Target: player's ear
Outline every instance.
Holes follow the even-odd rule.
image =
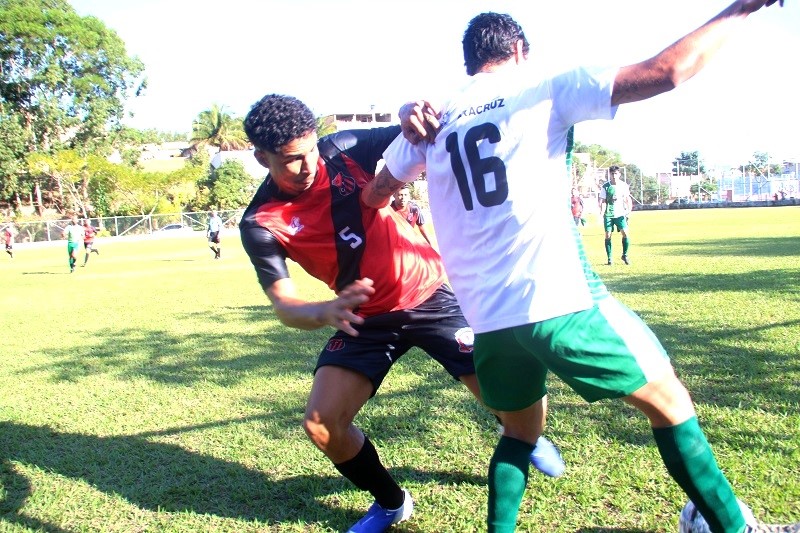
[[[258,163],[268,169],[270,168],[269,162],[267,154],[263,151],[259,149],[254,149],[254,156]]]
[[[519,64],[527,60],[527,55],[524,48],[524,43],[522,39],[518,39],[515,45],[514,55],[516,63]]]

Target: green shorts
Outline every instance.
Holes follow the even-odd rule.
[[[618,231],[627,230],[627,220],[626,216],[622,216],[618,217],[604,217],[604,228],[606,232],[612,232],[615,227]]]
[[[553,372],[587,401],[628,396],[647,383],[661,378],[672,371],[668,356],[658,340],[646,324],[636,314],[609,295],[602,299],[590,309],[535,323],[475,335],[474,356],[477,375],[483,400],[491,408],[503,411],[514,411],[528,407],[546,394],[545,382],[548,370]]]
[[[80,243],[75,243],[69,242],[68,241],[67,246],[68,255],[72,256],[79,248],[80,247]]]

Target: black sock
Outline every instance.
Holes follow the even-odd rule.
[[[405,496],[402,490],[382,464],[376,450],[370,440],[365,435],[365,440],[361,449],[355,457],[342,463],[334,465],[338,471],[360,489],[370,492],[378,503],[385,509],[398,509],[403,505]]]

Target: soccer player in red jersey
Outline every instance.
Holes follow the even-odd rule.
[[[3,229],[3,239],[5,246],[6,253],[13,259],[13,250],[14,228],[13,223],[8,223]]]
[[[83,236],[85,252],[84,262],[82,266],[86,266],[91,252],[99,255],[99,250],[94,245],[94,241],[97,231],[97,229],[93,227],[88,219],[84,219],[83,223],[84,233],[84,238]]]
[[[315,116],[305,104],[289,96],[267,95],[254,105],[244,121],[245,130],[255,149],[255,158],[270,171],[241,218],[240,229],[243,246],[255,268],[258,279],[282,324],[301,329],[338,328],[319,355],[303,424],[309,438],[357,488],[369,491],[376,500],[365,517],[349,529],[354,532],[379,532],[411,515],[413,501],[385,469],[370,439],[352,423],[355,416],[378,389],[393,364],[412,347],[419,347],[439,362],[452,377],[462,382],[480,399],[472,356],[472,333],[446,280],[440,257],[427,241],[390,207],[368,208],[361,200],[361,189],[373,178],[382,153],[400,132],[400,126],[344,131],[317,139]],[[325,282],[337,295],[329,301],[306,301],[299,296],[287,268],[286,258],[292,259],[311,275]],[[563,470],[556,448],[545,439],[539,448]]]

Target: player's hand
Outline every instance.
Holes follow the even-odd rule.
[[[743,11],[747,13],[752,13],[766,6],[771,6],[777,1],[782,8],[784,4],[784,0],[741,0],[740,5]]]
[[[323,311],[324,315],[321,319],[324,322],[353,336],[357,336],[358,332],[352,327],[352,324],[362,324],[365,320],[354,313],[354,310],[368,301],[375,292],[372,279],[367,278],[363,278],[352,283],[339,292],[337,298],[327,303]]]
[[[423,140],[433,142],[441,125],[438,119],[440,114],[433,105],[424,100],[420,100],[413,102],[408,102],[401,107],[398,115],[401,122],[401,129],[404,136],[409,142],[416,145]]]

